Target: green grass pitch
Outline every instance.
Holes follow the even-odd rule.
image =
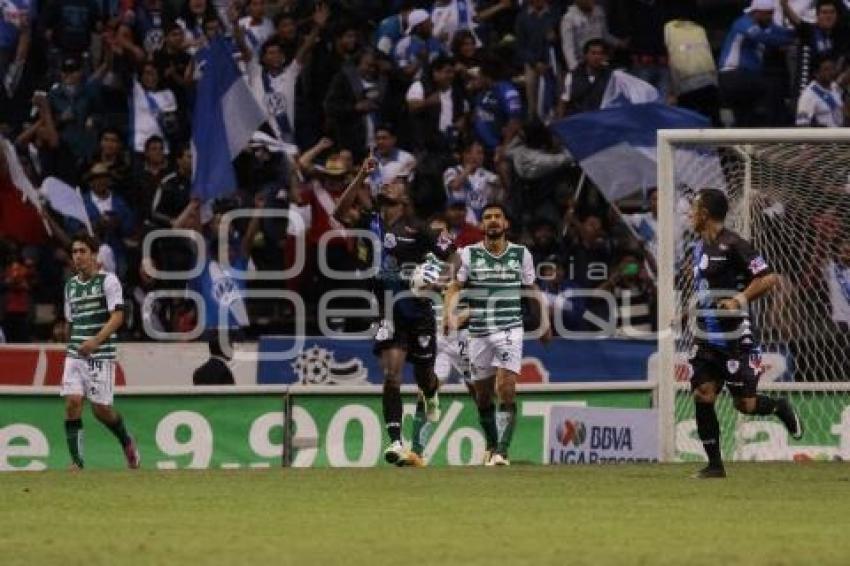
[[[803,464],[741,464],[729,466],[728,480],[689,480],[694,465],[681,465],[396,469],[352,469],[244,471],[107,472],[101,471],[0,474],[0,565],[183,564],[342,564],[349,566],[381,564],[686,565],[850,565],[850,468],[840,463]]]

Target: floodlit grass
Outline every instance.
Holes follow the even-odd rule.
[[[658,564],[727,566],[731,564],[812,565],[850,564],[850,468],[842,464],[731,464],[727,480],[693,480],[688,477],[696,465],[475,468],[226,471],[34,473],[0,474],[0,565],[85,564],[384,564],[530,564],[599,565]]]

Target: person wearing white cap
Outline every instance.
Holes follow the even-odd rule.
[[[422,68],[439,55],[446,53],[441,43],[433,37],[433,25],[429,14],[426,10],[415,9],[408,16],[408,25],[405,37],[400,40],[396,46],[394,56],[397,65],[410,80],[418,80],[421,75]]]
[[[719,79],[722,96],[735,115],[735,125],[739,127],[777,125],[782,122],[782,88],[776,79],[766,76],[763,72],[763,57],[765,49],[782,47],[794,42],[795,31],[773,24],[775,0],[753,0],[751,4],[733,24],[725,39],[719,61],[720,74]]]

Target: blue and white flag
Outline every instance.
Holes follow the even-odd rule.
[[[52,208],[64,216],[72,218],[78,221],[84,225],[90,235],[94,235],[84,200],[80,192],[79,188],[74,188],[54,177],[47,177],[43,182],[41,188],[42,194],[46,197]]]
[[[658,103],[631,105],[578,114],[551,124],[552,129],[589,177],[609,201],[616,201],[641,189],[657,186],[657,130],[663,129],[703,128],[710,127],[709,119],[695,112]],[[711,181],[722,182],[722,171],[715,152],[679,151],[675,154],[677,182],[685,183],[698,182],[703,186],[710,186]]]
[[[660,101],[660,93],[653,85],[622,70],[614,70],[612,73],[601,101],[600,108],[611,108],[634,104],[640,104]]]
[[[193,172],[192,195],[205,201],[228,195],[236,190],[237,184],[232,161],[246,147],[254,133],[265,120],[265,115],[239,71],[233,58],[231,43],[225,39],[219,38],[214,40],[197,54],[202,74],[198,85],[193,120],[192,144],[193,154]]]

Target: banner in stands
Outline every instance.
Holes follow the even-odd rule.
[[[121,343],[118,348],[118,368],[116,374],[116,386],[165,387],[173,386],[178,387],[191,386],[193,371],[207,361],[210,357],[207,343],[150,343]],[[0,386],[52,386],[61,384],[65,354],[65,346],[58,344],[10,344],[0,346]],[[237,385],[256,385],[256,375],[255,344],[237,344],[237,350],[244,352],[249,360],[233,360],[228,364]]]
[[[555,339],[546,348],[537,341],[525,340],[524,353],[520,383],[546,383],[612,381],[646,381],[648,359],[656,347],[656,342],[612,339],[604,340],[575,340]],[[372,352],[373,343],[368,340],[336,340],[318,337],[304,339],[304,347],[299,353],[286,360],[275,359],[277,353],[291,351],[295,340],[288,337],[263,337],[259,343],[259,357],[257,381],[261,384],[362,385],[383,383],[377,357]],[[414,383],[410,364],[405,367],[405,383]],[[451,382],[458,382],[460,376],[455,375]]]
[[[595,464],[657,462],[659,457],[658,412],[653,409],[591,408],[559,406],[552,408],[549,420],[549,462],[560,464]]]
[[[166,470],[189,468],[209,469],[266,468],[282,465],[284,420],[282,395],[227,395],[119,396],[116,403],[140,448],[143,468]],[[293,395],[293,467],[384,466],[382,452],[388,442],[382,422],[381,397],[378,388],[372,387],[362,394]],[[63,427],[63,402],[56,396],[5,396],[0,414],[0,470],[26,470],[65,469],[69,462]],[[529,393],[519,396],[519,417],[511,451],[512,460],[539,464],[547,462],[551,410],[558,406],[648,408],[652,397],[648,391],[609,392]],[[474,404],[467,394],[446,394],[442,396],[443,416],[432,430],[424,452],[432,465],[481,464],[485,447]],[[123,454],[111,433],[85,413],[85,465],[91,469],[116,469],[124,467]],[[409,440],[416,397],[404,395],[404,434]]]

